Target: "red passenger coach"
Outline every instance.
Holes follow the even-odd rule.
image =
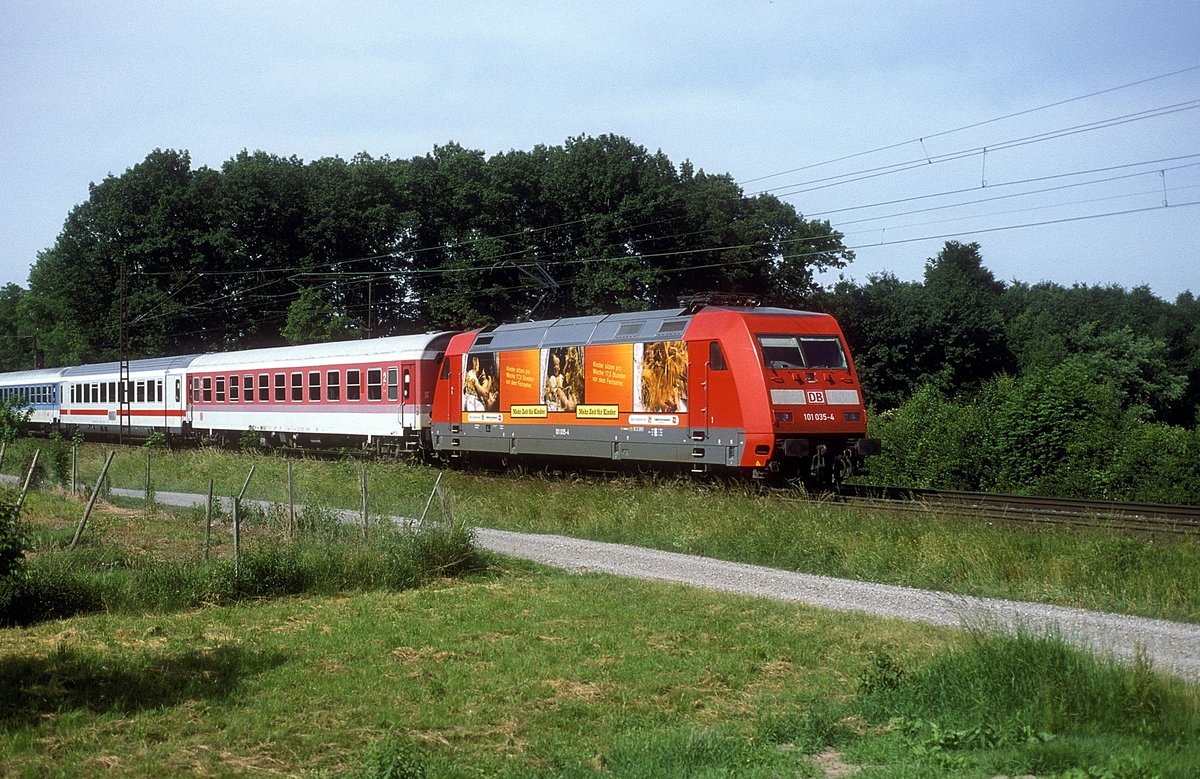
[[[628,313],[509,325],[458,335],[451,340],[441,367],[433,409],[433,449],[445,460],[492,459],[502,464],[527,461],[573,462],[601,467],[674,467],[697,472],[743,472],[757,477],[802,478],[818,482],[841,480],[879,447],[866,433],[866,415],[857,377],[837,321],[825,314],[743,306],[709,306],[660,311]]]
[[[451,333],[437,333],[264,349],[197,356],[188,367],[188,420],[193,434],[235,441],[246,431],[254,431],[264,443],[273,445],[362,446],[391,451],[417,450],[427,446],[429,417],[438,364]]]

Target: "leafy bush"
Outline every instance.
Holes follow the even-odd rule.
[[[14,490],[0,489],[0,583],[19,570],[22,564],[27,541],[24,529],[21,525],[17,505],[18,495]]]

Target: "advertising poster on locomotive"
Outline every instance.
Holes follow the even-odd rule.
[[[561,422],[661,427],[686,425],[688,368],[686,343],[682,341],[659,341],[655,342],[559,347],[498,352],[471,352],[464,356],[462,406],[464,423],[556,423]]]

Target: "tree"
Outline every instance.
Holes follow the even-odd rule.
[[[924,277],[924,288],[930,320],[929,324],[931,339],[928,348],[927,364],[936,384],[951,395],[964,389],[977,388],[986,380],[1010,368],[1014,364],[1005,339],[1004,319],[998,302],[1004,288],[983,265],[979,244],[948,241],[936,257],[927,261]]]
[[[302,290],[299,297],[290,304],[286,323],[281,334],[288,343],[294,345],[326,342],[346,339],[356,334],[356,330],[347,318],[336,313],[328,295],[317,289],[307,288]]]

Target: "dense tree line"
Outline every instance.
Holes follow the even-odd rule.
[[[323,158],[309,163],[260,152],[242,152],[217,169],[193,169],[187,152],[156,150],[125,172],[92,185],[87,200],[71,211],[55,244],[40,254],[31,271],[28,291],[12,285],[4,289],[4,330],[11,332],[2,367],[26,367],[35,341],[48,365],[115,359],[123,350],[133,357],[480,325],[530,316],[557,316],[674,305],[680,295],[698,291],[772,290],[775,301],[792,304],[813,290],[816,270],[843,266],[852,257],[826,222],[807,220],[771,195],[746,196],[728,175],[710,175],[613,135],[492,155],[449,144],[412,160]]]
[[[986,267],[979,244],[950,242],[926,263],[924,279],[904,282],[889,273],[823,288],[814,281],[819,270],[844,267],[853,257],[827,222],[809,220],[771,195],[746,196],[729,176],[706,174],[614,135],[490,156],[450,143],[416,159],[330,158],[309,162],[257,152],[239,154],[217,169],[193,169],[186,152],[156,150],[124,173],[91,186],[88,199],[71,211],[55,244],[38,256],[26,289],[11,284],[0,290],[0,369],[28,368],[34,348],[44,351],[47,366],[114,359],[125,349],[131,358],[482,325],[500,321],[672,306],[680,296],[701,291],[745,292],[777,305],[833,312],[847,333],[886,453],[876,461],[876,479],[912,485],[1200,502],[1200,304],[1190,292],[1166,303],[1147,289],[998,281]]]
[[[837,314],[854,349],[866,393],[874,406],[873,432],[884,441],[885,452],[874,464],[876,480],[907,486],[1113,498],[1200,504],[1200,303],[1187,291],[1172,304],[1155,297],[1148,289],[998,282],[983,264],[979,245],[949,242],[937,256],[928,260],[923,281],[905,282],[885,273],[862,285],[843,282],[815,296],[816,304]]]

